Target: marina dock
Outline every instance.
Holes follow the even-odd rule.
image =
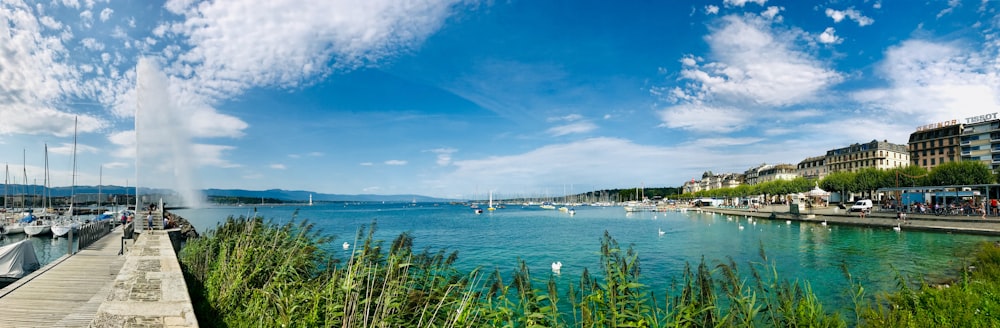
[[[62,257],[0,290],[0,308],[4,309],[0,327],[199,327],[170,236],[173,231],[160,228],[153,231],[136,231],[135,239],[123,239],[123,227],[120,226],[75,254]]]
[[[73,255],[65,255],[0,290],[0,306],[5,314],[0,322],[0,327],[87,327],[96,315],[98,309],[110,291],[114,280],[125,262],[125,256],[118,256],[121,246],[121,227]]]

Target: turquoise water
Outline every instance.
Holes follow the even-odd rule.
[[[457,266],[462,270],[481,266],[488,269],[498,268],[506,274],[515,270],[518,258],[525,260],[535,278],[548,278],[551,262],[562,261],[562,286],[575,281],[585,266],[593,273],[600,270],[600,240],[606,229],[623,248],[633,244],[641,262],[643,282],[660,294],[672,281],[679,280],[685,263],[696,265],[703,257],[710,264],[725,262],[732,258],[744,273],[749,273],[748,261],[760,262],[759,250],[761,243],[782,279],[808,281],[825,304],[838,308],[846,304],[848,285],[840,267],[845,263],[853,275],[861,281],[869,293],[894,290],[896,285],[895,270],[906,276],[924,277],[932,281],[953,274],[955,268],[961,267],[963,258],[977,242],[996,239],[995,237],[927,232],[896,232],[888,228],[866,228],[761,220],[754,226],[746,219],[706,213],[648,212],[627,214],[622,207],[577,207],[575,216],[553,210],[513,206],[477,215],[469,207],[443,204],[337,204],[311,206],[221,207],[173,211],[191,222],[203,234],[229,216],[246,216],[256,209],[261,217],[286,223],[297,209],[297,220],[307,219],[324,232],[338,237],[330,247],[346,256],[340,245],[345,241],[354,244],[358,227],[377,221],[376,237],[388,243],[399,234],[408,231],[414,238],[414,249],[459,251]],[[663,236],[658,236],[658,228],[666,232]]]

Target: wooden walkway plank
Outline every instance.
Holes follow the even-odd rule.
[[[72,256],[65,256],[27,276],[5,288],[0,290],[0,306],[3,310],[4,315],[0,322],[0,327],[87,327],[96,315],[98,309],[109,293],[117,275],[125,261],[125,256],[118,256],[121,244],[121,232],[119,228]]]

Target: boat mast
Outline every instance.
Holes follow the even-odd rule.
[[[4,209],[6,210],[8,207],[9,201],[8,197],[9,177],[9,165],[5,163],[5,174],[4,195]]]
[[[45,143],[44,150],[44,168],[43,185],[44,183],[43,192],[43,197],[42,206],[46,209],[51,208],[51,204],[47,202],[51,202],[51,197],[48,197],[49,187],[48,189],[49,183],[49,173],[47,147],[47,143]]]
[[[99,172],[99,179],[98,190],[99,192],[97,206],[97,210],[101,213],[99,214],[103,214],[104,213],[99,211],[101,211],[101,202],[103,197],[102,194],[102,188],[103,168],[103,163],[100,167]]]
[[[76,160],[77,148],[77,122],[78,118],[75,117],[74,122],[74,133],[73,156],[73,161],[71,183],[71,199],[70,197],[71,207],[70,205],[71,211],[70,216],[75,219],[75,211],[71,209],[73,209],[75,202],[75,183],[77,159]]]
[[[23,149],[23,161],[22,166],[23,170],[22,193],[22,199],[21,197],[22,203],[22,208],[27,209],[26,199],[27,197],[27,185],[26,162],[26,150]]]

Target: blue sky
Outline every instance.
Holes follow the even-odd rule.
[[[11,177],[42,183],[47,143],[51,186],[72,184],[74,119],[78,119],[76,184],[135,185],[138,153],[138,179],[141,186],[176,188],[290,189],[343,194],[407,194],[467,198],[492,190],[501,195],[554,195],[598,189],[678,185],[705,172],[741,172],[760,163],[795,163],[833,148],[876,139],[904,143],[917,126],[1000,111],[1000,22],[997,1],[807,1],[741,0],[689,1],[307,1],[303,0],[133,1],[64,0],[37,2],[0,0],[0,159],[9,165]]]

